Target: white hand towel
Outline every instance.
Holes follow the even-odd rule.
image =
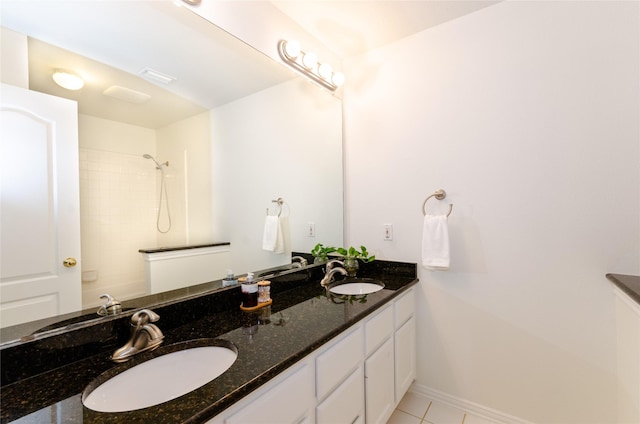
[[[264,229],[263,236],[263,244],[262,249],[268,251],[274,251],[278,242],[279,234],[281,236],[281,231],[279,223],[279,217],[277,216],[267,215],[265,219]]]
[[[288,248],[290,244],[290,240],[289,221],[288,217],[282,216],[279,219],[279,223],[278,228],[279,228],[277,240],[273,252],[279,254],[285,253]]]
[[[447,215],[426,215],[424,218],[423,228],[422,251],[422,264],[425,268],[433,271],[438,270],[448,270],[450,262],[449,241]]]

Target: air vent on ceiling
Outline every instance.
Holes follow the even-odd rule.
[[[143,68],[139,73],[139,75],[147,79],[165,84],[168,84],[176,80],[177,78],[162,73],[149,68]]]

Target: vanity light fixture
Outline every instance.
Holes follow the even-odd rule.
[[[325,63],[319,63],[317,57],[314,53],[302,51],[298,42],[294,41],[281,40],[278,44],[278,52],[282,60],[287,64],[296,70],[327,89],[334,91],[344,83],[344,75],[339,72],[334,72],[331,66]]]
[[[55,83],[61,87],[70,90],[79,90],[84,86],[84,82],[82,78],[77,74],[70,71],[60,69],[56,69],[53,74],[52,77]]]

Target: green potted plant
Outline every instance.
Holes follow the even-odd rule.
[[[360,246],[360,250],[359,250],[352,246],[348,250],[344,248],[337,248],[336,251],[344,257],[344,267],[350,277],[355,277],[356,274],[359,268],[358,260],[362,260],[364,262],[370,262],[375,260],[375,256],[370,256],[365,246]]]
[[[314,264],[320,263],[324,263],[328,261],[328,254],[331,253],[336,252],[337,249],[335,247],[325,246],[321,243],[316,244],[311,253],[314,257]]]

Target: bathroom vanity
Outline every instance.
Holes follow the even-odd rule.
[[[358,276],[378,279],[384,282],[384,289],[364,296],[332,296],[319,283],[323,276],[323,266],[313,266],[284,272],[270,278],[272,306],[251,312],[240,311],[240,287],[216,288],[208,292],[149,306],[161,317],[157,324],[166,336],[163,345],[155,351],[141,353],[128,363],[117,365],[108,359],[115,349],[125,343],[129,335],[129,321],[133,311],[75,328],[36,336],[29,340],[2,346],[1,422],[49,422],[116,423],[215,423],[275,422],[280,423],[386,422],[415,377],[415,304],[416,264],[375,261],[363,266]],[[237,349],[237,359],[226,372],[203,386],[185,395],[156,406],[128,412],[106,413],[92,411],[82,405],[82,391],[102,373],[114,373],[177,348],[189,341],[214,338],[231,342]],[[145,390],[145,382],[140,382],[140,390]]]

